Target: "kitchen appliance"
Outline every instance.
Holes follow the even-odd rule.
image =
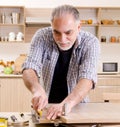
[[[119,73],[118,68],[118,62],[103,62],[101,66],[99,67],[98,74],[118,74]]]

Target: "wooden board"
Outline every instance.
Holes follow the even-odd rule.
[[[61,119],[63,123],[69,123],[67,124],[76,123],[81,123],[79,124],[84,123],[116,123],[120,124],[120,103],[83,103],[85,104],[80,104],[80,105],[73,109],[73,111],[66,116],[62,116]]]

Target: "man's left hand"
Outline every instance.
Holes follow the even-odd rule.
[[[63,114],[63,105],[61,104],[53,104],[48,108],[47,115],[47,119],[51,120],[55,120],[55,119]]]

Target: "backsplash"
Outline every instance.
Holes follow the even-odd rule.
[[[16,43],[12,43],[8,42],[10,43],[0,43],[0,60],[3,59],[1,60],[8,61],[13,60],[13,61],[21,54],[27,54],[29,51],[29,47],[30,43],[20,43],[14,42]]]
[[[101,44],[101,52],[100,59],[98,67],[98,71],[99,71],[101,67],[103,62],[117,62],[118,64],[118,70],[120,73],[120,43],[115,43],[117,44]]]

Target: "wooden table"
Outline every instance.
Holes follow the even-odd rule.
[[[78,125],[84,124],[89,125],[98,124],[96,125],[102,124],[100,125],[109,124],[116,124],[120,125],[120,103],[81,103],[81,104],[77,106],[73,109],[71,113],[70,113],[65,116],[61,116],[60,121],[65,124],[69,125],[70,124],[80,124]],[[45,119],[45,115],[43,113],[43,117],[40,120],[40,124],[49,124],[54,123],[50,121]],[[28,126],[33,127],[33,123],[31,126],[31,124]]]

